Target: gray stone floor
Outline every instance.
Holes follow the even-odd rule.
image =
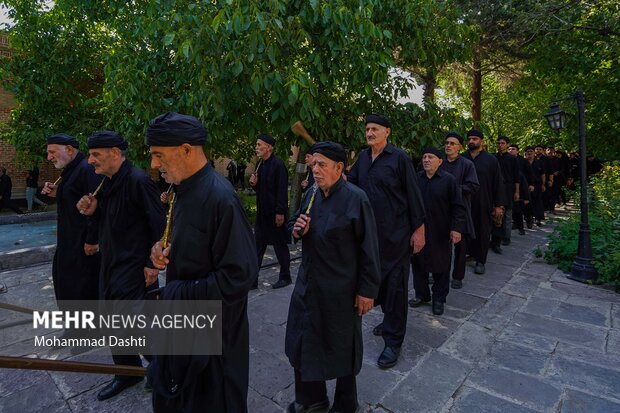
[[[513,231],[513,241],[500,256],[490,252],[486,275],[475,275],[469,266],[463,289],[450,291],[444,316],[433,316],[428,306],[409,310],[408,330],[400,362],[391,370],[380,370],[375,363],[383,345],[381,338],[372,335],[371,330],[381,319],[380,311],[374,310],[363,318],[365,362],[358,378],[359,400],[364,412],[561,412],[565,413],[620,412],[620,296],[610,291],[573,282],[555,268],[532,256],[532,249],[545,243],[549,229],[542,227],[521,236]],[[250,292],[249,313],[251,334],[249,412],[281,412],[293,398],[293,374],[283,351],[288,304],[292,287],[272,291],[269,285],[277,279],[277,267],[269,264],[261,271],[259,291]],[[0,369],[0,412],[150,412],[150,394],[137,385],[105,403],[96,401],[96,393],[110,377],[102,375]],[[50,264],[0,273],[0,281],[9,287],[8,293],[0,295],[0,301],[37,308],[54,305]],[[25,355],[24,339],[19,326],[1,329],[2,325],[24,318],[20,314],[0,310],[0,355]],[[103,350],[74,356],[66,349],[37,354],[42,357],[111,363],[111,357]],[[296,273],[299,260],[294,260],[292,271]]]

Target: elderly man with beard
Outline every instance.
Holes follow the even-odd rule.
[[[122,300],[129,300],[133,302],[145,299],[147,289],[157,285],[159,270],[155,267],[150,258],[151,247],[161,238],[165,227],[165,215],[156,184],[145,171],[132,165],[124,156],[129,143],[115,131],[96,131],[88,139],[89,156],[88,162],[95,167],[95,172],[106,177],[102,190],[96,197],[91,193],[82,197],[77,204],[78,210],[89,217],[99,210],[101,215],[99,229],[101,251],[100,298],[106,300],[114,300],[114,310],[123,308]],[[142,381],[141,377],[116,375],[113,380],[97,394],[98,400],[106,400],[120,393],[125,389]],[[125,365],[142,366],[139,354],[121,355],[112,353],[114,364]]]
[[[159,116],[150,122],[146,135],[152,159],[151,166],[159,170],[167,183],[176,187],[173,209],[171,245],[164,249],[161,242],[156,242],[151,251],[151,258],[159,270],[167,267],[166,286],[162,293],[162,300],[220,300],[222,304],[222,355],[194,355],[190,356],[156,355],[150,369],[153,373],[153,406],[155,412],[247,412],[249,345],[249,332],[247,314],[247,296],[258,270],[251,228],[240,201],[232,185],[216,171],[207,159],[203,148],[207,132],[199,120],[191,116],[171,112]]]
[[[397,363],[406,331],[408,308],[407,303],[410,255],[418,253],[424,246],[424,208],[412,162],[407,153],[387,142],[392,129],[389,119],[381,115],[371,114],[366,119],[366,139],[369,147],[361,152],[357,161],[347,174],[348,180],[365,191],[373,208],[377,226],[380,252],[382,281],[378,299],[384,314],[383,322],[373,329],[373,334],[383,336],[385,346],[377,362],[380,368],[391,368]]]
[[[78,150],[78,140],[66,134],[55,134],[47,138],[47,159],[52,162],[56,169],[62,169],[60,183],[45,182],[42,193],[56,198],[57,208],[57,245],[52,266],[52,272],[55,295],[57,300],[96,300],[99,295],[99,275],[100,263],[98,225],[99,213],[88,219],[74,207],[83,195],[94,192],[103,177],[96,175],[93,167],[87,163],[86,159]]]
[[[503,179],[498,159],[481,148],[484,137],[481,131],[473,129],[467,133],[468,143],[468,151],[463,156],[474,163],[480,187],[478,191],[472,196],[472,217],[476,231],[476,239],[468,245],[468,254],[474,257],[476,261],[474,271],[478,274],[484,274],[486,270],[485,266],[490,242],[490,238],[493,225],[493,216],[500,222],[505,210],[504,206],[505,202],[504,197]]]
[[[256,192],[257,214],[255,228],[255,239],[258,263],[260,269],[267,246],[272,244],[280,267],[279,280],[271,286],[275,289],[282,288],[291,284],[290,263],[290,253],[288,247],[290,239],[287,234],[285,223],[288,207],[288,173],[283,161],[276,157],[273,153],[274,147],[276,143],[274,138],[267,134],[261,134],[257,139],[255,149],[259,160],[255,172],[250,178],[249,182]],[[253,288],[258,288],[258,273]]]
[[[452,245],[457,245],[461,240],[461,235],[464,231],[466,210],[462,201],[461,190],[452,175],[438,169],[443,162],[441,150],[431,147],[423,150],[422,164],[423,170],[418,173],[418,181],[424,202],[426,214],[425,221],[425,246],[420,253],[413,256],[415,298],[409,302],[412,307],[417,307],[432,300],[432,313],[440,316],[444,311],[444,304],[449,291],[449,279],[452,254]],[[429,273],[433,274],[432,298],[429,286]]]
[[[475,168],[472,162],[459,154],[463,143],[463,139],[457,132],[449,132],[445,139],[445,159],[440,166],[440,170],[450,173],[455,179],[461,191],[462,199],[466,209],[466,224],[459,243],[454,244],[454,264],[452,272],[452,280],[451,287],[455,289],[462,288],[466,264],[466,251],[468,240],[472,240],[476,238],[476,233],[473,221],[471,215],[471,198],[479,189],[479,184]]]
[[[330,142],[320,142],[313,146],[314,159],[312,168],[317,186],[306,192],[300,208],[288,223],[289,231],[296,240],[302,239],[302,261],[290,303],[286,334],[285,350],[295,374],[295,401],[289,405],[287,413],[323,411],[329,406],[325,380],[337,379],[334,400],[330,412],[352,413],[358,409],[356,377],[361,368],[363,345],[360,317],[372,308],[380,286],[380,264],[378,240],[373,209],[364,191],[344,180],[342,175],[346,162],[346,154],[341,145]]]

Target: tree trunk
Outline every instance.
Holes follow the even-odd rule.
[[[473,122],[475,127],[478,127],[481,119],[481,99],[482,85],[481,62],[481,58],[480,54],[479,49],[475,49],[473,57],[473,80],[471,94],[471,113]]]
[[[424,102],[428,102],[433,103],[435,102],[435,91],[437,84],[436,76],[434,70],[429,69],[426,73],[422,78],[424,83],[424,89],[423,98]]]
[[[306,174],[305,169],[305,164],[300,164],[299,161],[304,159],[305,155],[305,150],[302,155],[301,146],[300,144],[298,153],[296,158],[293,163],[295,167],[292,175],[290,184],[289,209],[289,218],[296,212],[299,207],[300,202],[301,198],[301,182],[305,177]]]

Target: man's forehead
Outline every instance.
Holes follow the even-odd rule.
[[[159,154],[167,152],[169,152],[178,147],[172,146],[150,146],[149,149],[150,153],[153,154]]]

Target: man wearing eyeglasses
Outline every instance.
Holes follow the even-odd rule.
[[[450,132],[446,135],[444,148],[446,160],[441,164],[440,169],[453,175],[461,192],[466,211],[466,223],[465,230],[462,235],[461,242],[454,244],[454,264],[452,272],[452,278],[451,287],[455,289],[461,289],[465,273],[467,240],[476,238],[473,220],[471,214],[471,196],[478,191],[480,185],[478,179],[474,165],[471,161],[460,155],[463,142],[463,138],[456,132]]]

